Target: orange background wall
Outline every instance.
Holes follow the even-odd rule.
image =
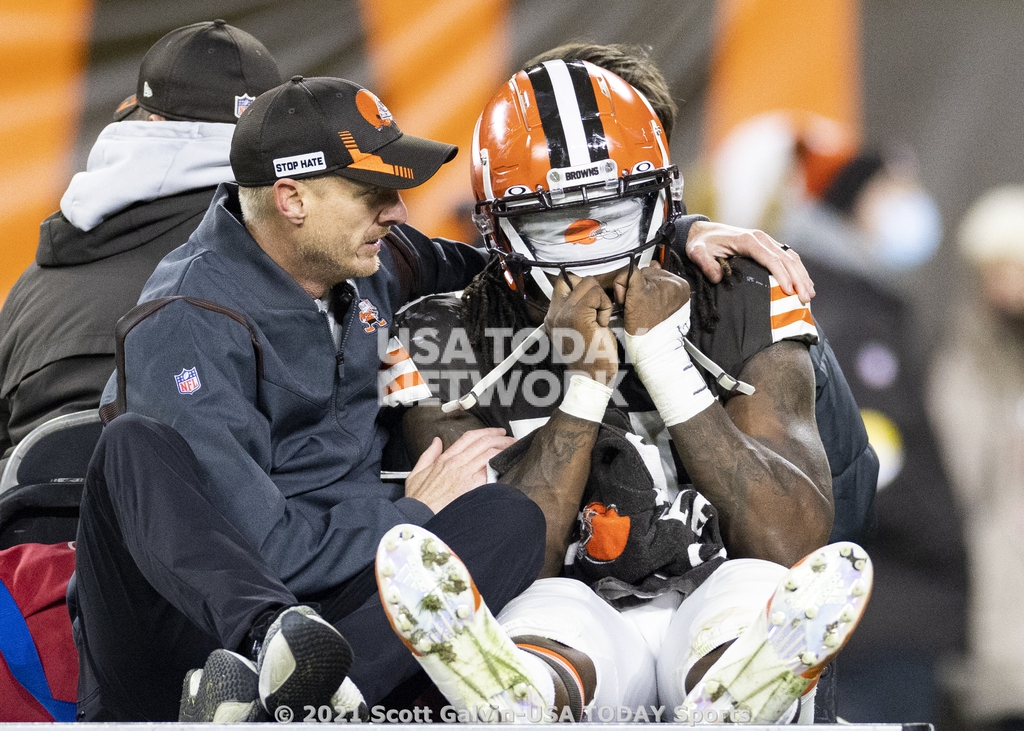
[[[31,4],[17,0],[0,0],[0,237],[0,302],[23,270],[34,258],[40,222],[59,207],[59,200],[69,181],[86,64],[92,5],[91,0],[36,0]]]
[[[471,205],[469,162],[472,134],[478,114],[509,73],[507,30],[508,1],[498,0],[361,0],[366,49],[375,78],[374,90],[395,117],[402,131],[459,145],[459,155],[439,171],[426,185],[402,193],[416,227],[435,236],[445,236],[466,241],[476,238],[467,214],[451,213],[452,201],[461,198]]]
[[[412,218],[422,230],[465,240],[473,237],[466,212],[451,213],[451,198],[463,195],[468,208],[469,149],[475,117],[510,69],[508,3],[503,0],[360,0],[367,52],[379,93],[405,131],[458,144],[461,154],[426,185],[405,194]],[[69,178],[78,114],[81,105],[92,8],[91,0],[0,0],[0,181],[5,194],[0,197],[0,257],[0,299],[33,258],[40,221],[55,210]],[[815,0],[720,0],[718,7],[718,31],[708,103],[706,139],[709,151],[738,122],[768,108],[805,108],[860,128],[858,52],[856,45],[857,0],[820,3]]]
[[[811,112],[837,121],[857,136],[861,126],[861,96],[858,0],[784,0],[719,0],[706,113],[706,151],[712,152],[735,125],[764,111],[789,109]]]

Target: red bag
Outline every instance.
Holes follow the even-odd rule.
[[[77,699],[78,657],[65,598],[67,585],[75,566],[74,542],[48,545],[28,543],[0,551],[0,603],[9,594],[23,617],[40,662],[50,698],[45,699],[50,708],[59,712],[52,713],[37,699],[39,688],[37,683],[35,695],[20,682],[3,656],[3,645],[12,643],[24,626],[3,626],[8,622],[20,623],[16,616],[0,616],[0,706],[0,722],[49,722],[74,719],[73,706]],[[28,671],[20,669],[18,675],[24,679]]]

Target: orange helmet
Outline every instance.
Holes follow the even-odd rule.
[[[644,96],[617,75],[586,62],[555,60],[516,73],[487,104],[475,128],[472,151],[472,182],[477,201],[474,219],[489,246],[499,252],[509,286],[524,293],[522,275],[528,271],[546,295],[551,295],[551,285],[544,273],[599,274],[629,265],[646,266],[681,210],[682,178],[669,159],[661,123]]]

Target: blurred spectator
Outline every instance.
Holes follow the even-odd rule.
[[[1024,186],[1005,186],[986,193],[968,212],[959,231],[960,250],[975,271],[968,291],[975,293],[969,306],[957,311],[951,330],[934,359],[929,382],[928,405],[965,522],[970,578],[967,664],[952,674],[959,688],[964,715],[976,728],[1024,729],[1024,624],[1020,620],[1024,597]]]
[[[872,605],[840,663],[839,715],[849,721],[878,722],[935,721],[939,715],[940,689],[937,670],[940,657],[957,651],[963,643],[964,563],[960,523],[925,412],[922,385],[925,365],[912,346],[913,313],[898,284],[908,271],[932,256],[941,238],[941,224],[935,204],[921,186],[908,161],[871,152],[852,155],[839,168],[814,157],[814,150],[798,143],[796,156],[809,196],[785,214],[779,238],[799,252],[815,283],[814,317],[825,330],[857,401],[880,463],[876,535],[865,543],[877,567]]]
[[[14,285],[0,313],[0,458],[37,425],[55,416],[97,407],[103,387],[114,368],[114,325],[136,303],[144,284],[163,255],[185,242],[201,220],[219,183],[232,180],[228,156],[235,121],[257,95],[281,83],[279,69],[269,51],[251,35],[218,20],[178,28],[157,41],[142,60],[135,94],[124,101],[91,150],[86,171],[76,174],[61,200],[61,209],[42,222],[36,259]]]

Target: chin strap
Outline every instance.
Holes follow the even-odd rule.
[[[504,374],[508,372],[533,344],[537,342],[544,334],[544,326],[540,325],[527,335],[521,344],[517,347],[500,363],[496,366],[474,385],[468,394],[458,399],[450,401],[442,405],[442,412],[449,413],[460,410],[468,410],[475,406],[483,392],[496,383]]]
[[[683,345],[690,357],[707,372],[711,375],[718,385],[727,392],[736,392],[746,395],[751,395],[756,392],[753,386],[734,377],[727,373],[717,364],[697,348],[688,338],[683,337]]]

